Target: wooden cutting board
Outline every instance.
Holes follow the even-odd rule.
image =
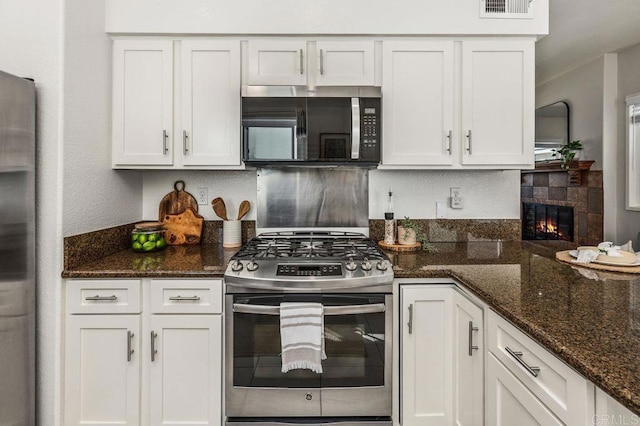
[[[174,183],[174,191],[171,192],[164,196],[159,205],[159,213],[158,220],[163,222],[166,215],[175,215],[183,212],[188,208],[192,208],[194,213],[198,213],[198,204],[196,199],[189,193],[185,191],[185,182],[180,180]]]
[[[200,242],[204,218],[196,213],[192,208],[189,207],[181,213],[177,214],[166,214],[162,220],[165,227],[165,239],[168,245],[199,244]]]

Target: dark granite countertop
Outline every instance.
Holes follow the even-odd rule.
[[[557,262],[554,257],[555,251],[571,248],[563,243],[550,243],[546,246],[524,242],[467,242],[463,243],[437,243],[438,253],[417,252],[399,253],[388,252],[393,263],[396,278],[423,278],[454,277],[479,298],[635,413],[640,415],[640,275],[609,273],[574,267]],[[153,254],[138,254],[128,249],[64,271],[62,277],[67,278],[184,277],[222,277],[226,264],[236,250],[223,249],[221,245],[210,245],[169,247],[164,251]]]
[[[236,253],[238,249],[224,249],[221,244],[204,244],[198,245],[168,246],[165,250],[152,253],[138,253],[130,249],[122,250],[110,255],[64,270],[62,274],[62,278],[120,278],[155,277],[222,277],[227,264],[232,255]]]

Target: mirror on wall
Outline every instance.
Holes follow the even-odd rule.
[[[565,145],[569,140],[569,126],[570,124],[569,105],[565,102],[560,101],[553,104],[535,109],[535,161],[545,161],[556,160],[559,158],[553,156],[553,150]]]

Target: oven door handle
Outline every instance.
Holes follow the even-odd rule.
[[[333,306],[323,307],[324,315],[332,315],[330,316],[341,315],[363,314],[372,313],[384,313],[386,308],[384,303],[379,303],[375,304],[357,305]],[[233,312],[238,313],[273,315],[280,315],[280,310],[279,306],[270,306],[233,303]]]

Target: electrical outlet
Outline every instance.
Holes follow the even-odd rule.
[[[451,187],[450,190],[450,202],[451,208],[456,209],[462,209],[463,207],[463,199],[461,196],[461,191],[459,187]]]
[[[446,206],[446,202],[437,202],[436,205],[436,218],[440,219],[441,218],[446,218],[446,212],[447,208]]]
[[[208,203],[208,188],[197,188],[197,203],[200,205],[207,205]]]

